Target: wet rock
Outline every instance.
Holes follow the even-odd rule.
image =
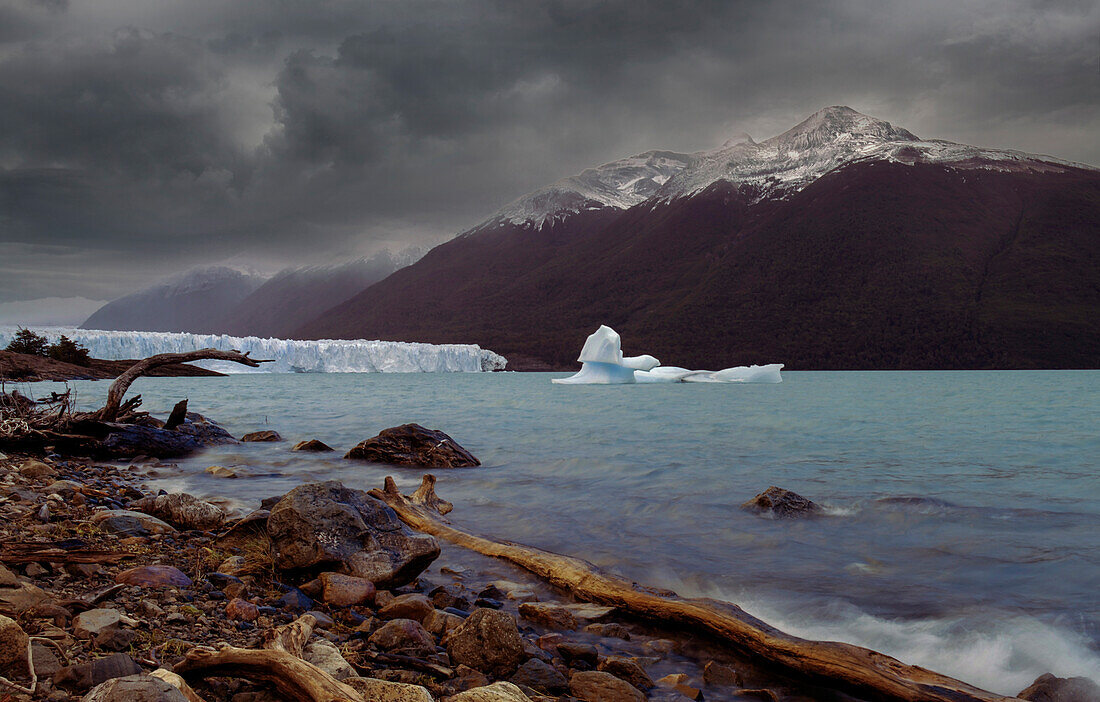
[[[153,496],[137,500],[130,505],[130,509],[155,516],[180,529],[191,529],[203,531],[213,531],[221,528],[225,520],[225,513],[215,505],[185,493],[173,493],[173,494]]]
[[[425,618],[435,610],[433,603],[423,594],[409,594],[399,595],[378,610],[378,616],[383,619],[394,619],[399,618],[412,619],[422,623]]]
[[[1095,702],[1100,700],[1100,685],[1087,678],[1082,677],[1062,678],[1046,673],[1037,678],[1030,686],[1016,695],[1016,697],[1033,702]]]
[[[598,636],[619,638],[626,641],[631,639],[629,631],[625,626],[617,623],[596,623],[585,626],[584,631],[594,634]]]
[[[645,695],[632,685],[608,673],[599,671],[581,671],[573,673],[569,681],[569,690],[571,695],[587,702],[641,702],[645,701]]]
[[[556,650],[566,662],[574,666],[578,663],[582,663],[593,667],[597,664],[598,658],[598,651],[594,646],[579,642],[565,641],[557,645]]]
[[[277,565],[284,570],[338,565],[343,572],[370,580],[378,587],[390,587],[408,583],[423,571],[440,553],[438,542],[431,536],[413,533],[405,527],[389,507],[362,491],[350,489],[335,481],[300,486],[289,492],[271,511],[267,527],[278,553]]]
[[[109,656],[92,660],[84,663],[64,667],[55,674],[53,681],[55,686],[74,692],[82,692],[111,679],[140,674],[141,669],[136,662],[127,655],[122,653],[116,653]]]
[[[661,657],[670,653],[675,650],[677,644],[673,641],[668,639],[655,639],[644,642],[643,647],[646,652]]]
[[[185,422],[174,430],[165,430],[157,427],[128,424],[112,424],[112,430],[100,444],[100,451],[110,456],[125,457],[152,456],[161,458],[183,456],[190,454],[204,447],[235,442],[232,436],[222,428],[210,422],[197,423]]]
[[[336,646],[328,640],[320,639],[304,647],[304,657],[306,661],[316,666],[338,680],[343,680],[347,678],[357,676],[355,669],[345,660]]]
[[[215,466],[209,466],[203,471],[206,473],[218,478],[234,479],[238,477],[238,473],[234,470],[223,466],[213,465]]]
[[[118,574],[115,579],[117,583],[135,586],[154,587],[171,587],[186,588],[192,586],[192,580],[184,573],[174,566],[162,565],[151,565],[149,566],[140,566],[126,570]]]
[[[429,595],[435,607],[439,609],[445,609],[449,607],[466,610],[470,607],[469,601],[465,598],[450,591],[455,586],[440,586],[430,590]]]
[[[19,474],[26,478],[34,479],[48,477],[55,477],[57,474],[55,469],[48,464],[33,459],[22,462],[18,470]]]
[[[610,656],[600,661],[597,666],[597,670],[609,673],[629,683],[642,691],[646,691],[654,687],[654,682],[636,661],[623,656]]]
[[[554,667],[536,658],[532,658],[521,665],[511,679],[513,683],[531,688],[539,692],[554,695],[566,692],[569,686],[566,678]]]
[[[700,700],[702,697],[702,691],[690,685],[687,674],[677,673],[664,676],[656,681],[657,686],[674,691],[692,700]]]
[[[234,598],[227,604],[225,609],[226,615],[230,620],[245,621],[251,622],[256,620],[259,615],[259,608],[255,604],[239,598]]]
[[[113,609],[98,608],[85,611],[74,617],[72,621],[72,632],[78,638],[88,639],[93,638],[105,630],[118,628],[121,623],[121,616],[119,612]]]
[[[312,439],[299,442],[292,449],[293,451],[316,452],[331,452],[335,450],[326,444],[316,439]]]
[[[376,436],[361,442],[343,457],[393,465],[405,465],[436,468],[478,467],[481,463],[468,451],[442,431],[427,429],[417,424],[406,424],[384,430]]]
[[[414,654],[427,655],[435,652],[435,639],[418,622],[407,619],[393,619],[382,626],[370,636],[369,642],[381,649],[387,651],[407,651]]]
[[[743,509],[760,514],[765,514],[779,518],[787,518],[820,515],[823,510],[819,505],[793,492],[772,485],[767,489],[742,505]]]
[[[740,687],[743,683],[741,676],[735,669],[730,666],[711,660],[705,664],[703,672],[703,680],[709,686],[717,686]]]
[[[187,702],[187,698],[175,687],[165,681],[147,674],[138,674],[125,677],[114,678],[98,685],[82,698],[82,702],[118,702],[124,700],[128,702]]]
[[[476,670],[499,677],[506,677],[512,674],[527,657],[514,619],[506,613],[494,610],[478,608],[463,623],[447,637],[447,651],[453,663],[466,665]]]
[[[518,607],[519,614],[524,618],[549,628],[558,629],[573,630],[577,628],[577,620],[571,611],[565,607],[549,603],[525,602]]]
[[[339,606],[347,606],[372,603],[377,589],[371,581],[363,578],[331,572],[325,572],[318,575],[322,585],[322,599],[327,603]]]
[[[175,533],[175,528],[159,519],[141,512],[119,509],[97,512],[91,518],[91,522],[107,532],[130,536],[147,536],[153,534]]]
[[[284,439],[276,431],[270,430],[259,431],[247,433],[240,437],[240,441],[245,442],[280,442]]]
[[[473,688],[449,697],[450,702],[529,702],[530,698],[514,684],[506,682],[497,682],[490,685]]]
[[[369,678],[352,677],[342,681],[362,694],[364,700],[369,700],[373,702],[434,702],[433,697],[427,689],[421,686]]]
[[[29,672],[27,664],[28,636],[16,621],[6,616],[0,615],[0,676],[10,679],[23,679],[29,677]]]
[[[590,603],[571,603],[562,605],[571,611],[578,622],[583,623],[601,621],[611,617],[616,611],[614,607],[603,606]]]

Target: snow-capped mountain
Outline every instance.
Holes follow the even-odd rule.
[[[628,344],[689,367],[713,368],[779,361],[794,369],[1011,368],[1100,368],[1100,295],[1096,261],[1100,260],[1100,169],[1047,157],[920,138],[909,131],[841,106],[823,109],[785,133],[758,143],[742,135],[711,151],[688,154],[652,152],[585,171],[512,202],[481,225],[430,251],[423,259],[377,283],[295,331],[295,338],[378,338],[411,341],[476,343],[504,354],[517,369],[574,369],[577,345],[603,323],[614,327]]]
[[[495,213],[481,227],[506,223],[539,226],[583,210],[609,207],[624,210],[655,197],[666,201],[697,193],[721,180],[746,188],[757,198],[788,196],[838,168],[858,162],[878,160],[907,164],[938,163],[961,169],[985,169],[1005,171],[1028,169],[1043,171],[1089,167],[1050,157],[1008,150],[985,149],[941,140],[924,140],[905,129],[842,105],[822,109],[788,131],[759,143],[742,133],[716,149],[687,154],[656,150],[603,165],[563,179],[520,198]]]

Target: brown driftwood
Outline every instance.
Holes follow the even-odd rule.
[[[150,673],[151,676],[156,677],[168,683],[179,690],[189,702],[206,702],[195,690],[190,687],[182,677],[175,673],[164,668],[159,668]]]
[[[193,648],[182,661],[174,667],[173,672],[184,676],[207,677],[227,676],[241,678],[270,685],[282,696],[298,702],[362,702],[362,696],[353,688],[337,680],[324,671],[301,658],[302,649],[311,634],[316,620],[308,614],[266,633],[262,649],[244,649],[224,645],[216,650],[206,647]]]
[[[116,563],[122,559],[134,557],[134,554],[81,547],[65,548],[63,542],[14,542],[0,546],[0,562],[9,563],[53,562],[58,563]]]
[[[120,414],[123,406],[122,399],[132,383],[152,368],[167,365],[203,360],[222,360],[234,362],[253,367],[271,360],[259,360],[250,358],[247,354],[236,351],[225,351],[209,348],[189,352],[157,354],[137,362],[120,375],[109,387],[106,404],[95,414],[100,421],[115,421]],[[131,405],[130,409],[137,405]]]
[[[744,612],[734,604],[708,599],[690,599],[656,593],[620,578],[603,573],[586,561],[510,542],[500,542],[465,532],[450,525],[443,517],[429,508],[434,503],[434,477],[428,475],[413,497],[401,496],[392,478],[386,477],[384,490],[374,489],[369,493],[392,507],[401,519],[413,529],[428,533],[479,553],[508,560],[574,595],[577,599],[616,607],[635,616],[687,627],[704,632],[765,663],[823,685],[873,699],[907,702],[1009,702],[1014,699],[991,693],[949,677],[915,666],[907,665],[885,654],[850,644],[807,640],[789,635]]]

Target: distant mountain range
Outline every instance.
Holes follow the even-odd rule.
[[[519,368],[572,368],[583,338],[603,322],[620,332],[628,353],[653,353],[666,363],[700,368],[783,361],[790,368],[824,369],[1100,367],[1100,170],[1050,157],[917,138],[913,133],[842,106],[820,110],[789,131],[759,143],[742,134],[714,150],[688,154],[653,151],[584,171],[520,198],[475,227],[298,327],[293,336],[477,343],[505,355]]]
[[[247,336],[288,338],[295,329],[398,269],[415,262],[424,252],[413,246],[396,254],[384,251],[371,257],[332,265],[284,269],[272,276],[225,266],[212,266],[195,269],[106,304],[85,320],[81,326],[86,329],[219,333]]]

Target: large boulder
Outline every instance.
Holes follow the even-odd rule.
[[[151,496],[134,501],[129,505],[130,509],[157,517],[180,529],[190,529],[208,531],[220,529],[225,520],[225,513],[217,506],[185,493],[175,493],[171,494]]]
[[[1038,678],[1027,688],[1016,695],[1018,698],[1032,702],[1095,702],[1100,701],[1100,685],[1087,678],[1082,677],[1062,678],[1046,673]]]
[[[335,480],[299,486],[288,493],[273,508],[267,522],[267,529],[277,551],[276,565],[283,570],[334,570],[369,580],[377,586],[389,588],[406,584],[418,576],[440,553],[439,543],[432,536],[413,533],[403,525],[391,508],[362,491],[350,489]]]
[[[406,424],[381,431],[378,435],[362,442],[350,450],[344,457],[386,464],[438,468],[476,467],[480,465],[480,461],[443,431],[427,429],[417,424]]]
[[[479,607],[467,618],[463,624],[449,634],[446,645],[451,661],[497,677],[511,676],[528,657],[514,619],[508,613]]]
[[[778,518],[788,518],[806,516],[816,516],[823,512],[822,508],[814,502],[795,493],[772,485],[768,489],[741,505],[745,510]]]
[[[187,420],[172,431],[153,426],[132,424],[107,424],[110,430],[99,446],[100,453],[116,457],[132,457],[142,455],[158,457],[175,457],[187,455],[205,447],[219,444],[236,443],[235,439],[223,428],[190,412]]]

